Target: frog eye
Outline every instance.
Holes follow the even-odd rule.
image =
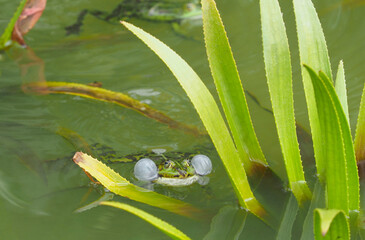
[[[134,170],[134,174],[137,179],[141,181],[152,181],[158,178],[158,170],[156,165],[155,162],[148,158],[141,158],[135,165]]]
[[[194,168],[196,173],[199,175],[208,175],[212,170],[212,164],[210,158],[205,155],[198,154],[192,158],[191,163]]]
[[[175,167],[175,163],[173,162],[174,161],[168,160],[164,162],[164,167],[167,168],[171,168]]]

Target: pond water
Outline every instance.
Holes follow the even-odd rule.
[[[134,215],[102,205],[76,214],[75,210],[101,197],[100,188],[94,188],[84,173],[71,159],[77,148],[56,132],[60,129],[67,129],[75,133],[89,144],[100,143],[113,148],[118,154],[125,155],[161,147],[171,151],[193,151],[202,147],[210,154],[214,168],[207,186],[195,185],[178,189],[162,187],[155,187],[157,192],[180,199],[204,210],[204,218],[197,220],[180,216],[117,196],[112,199],[136,206],[170,223],[194,239],[275,239],[279,233],[291,232],[293,239],[313,239],[311,217],[307,215],[308,205],[299,211],[292,227],[278,229],[284,213],[296,208],[286,187],[285,171],[272,116],[265,108],[271,108],[265,76],[261,45],[258,1],[248,0],[216,0],[225,25],[245,89],[258,99],[261,106],[250,96],[248,102],[257,135],[271,167],[282,180],[269,173],[260,181],[252,179],[256,195],[277,221],[278,226],[269,226],[254,216],[238,209],[235,194],[221,162],[208,136],[197,137],[178,129],[174,129],[131,110],[109,103],[67,95],[37,95],[24,92],[24,84],[43,81],[73,82],[87,84],[96,81],[102,83],[104,88],[124,93],[161,111],[173,119],[203,129],[202,124],[192,105],[177,81],[160,60],[134,36],[120,25],[107,23],[91,16],[86,16],[81,34],[66,36],[65,27],[74,23],[80,11],[86,9],[112,10],[121,0],[98,1],[94,0],[64,1],[48,1],[47,7],[37,25],[25,38],[30,49],[13,48],[5,53],[0,53],[0,214],[0,239],[169,239],[166,235]],[[328,1],[314,1],[325,33],[334,73],[340,60],[344,59],[349,100],[350,122],[354,131],[365,72],[363,65],[365,56],[365,8],[362,1]],[[151,33],[167,44],[184,58],[200,76],[217,99],[207,60],[200,26],[181,26],[189,31],[189,35],[178,34],[170,24],[131,19],[132,23]],[[292,51],[296,118],[304,129],[309,128],[301,79],[292,6],[288,1],[281,1]],[[313,156],[307,135],[303,134],[298,137],[302,143],[301,150],[307,177],[312,180],[311,187],[315,186]],[[18,1],[0,0],[0,33],[4,29],[16,7]],[[132,179],[133,163],[111,165],[127,179]]]

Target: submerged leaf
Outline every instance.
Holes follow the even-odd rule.
[[[355,148],[356,158],[357,162],[364,161],[365,161],[365,83],[364,85],[360,105],[358,117],[357,121],[357,125],[355,139]]]
[[[235,206],[227,205],[222,207],[219,211],[213,218],[210,225],[210,229],[208,233],[204,236],[203,240],[210,240],[231,239],[239,239],[242,232],[244,228],[248,214],[249,213]]]
[[[104,193],[101,197],[94,201],[83,206],[79,208],[74,211],[75,213],[79,213],[90,210],[91,209],[100,205],[101,203],[102,202],[112,200],[115,195],[113,193],[109,192],[104,192]]]
[[[109,201],[105,201],[100,203],[100,205],[103,205],[110,206],[124,210],[133,214],[148,222],[169,236],[174,239],[189,240],[190,238],[182,232],[173,226],[166,222],[144,211],[127,204],[122,203],[118,202]]]
[[[204,33],[207,53],[211,71],[230,129],[240,157],[248,174],[251,174],[254,162],[267,165],[265,157],[261,149],[254,130],[242,85],[229,43],[226,35],[225,30],[214,0],[202,0],[203,19]]]
[[[277,240],[286,239],[292,239],[292,231],[293,225],[296,219],[299,207],[293,195],[291,195],[286,205],[286,208],[282,219],[280,225],[277,236],[276,237]]]
[[[241,206],[246,208],[259,217],[263,218],[266,214],[264,209],[254,196],[250,187],[247,177],[232,139],[214,98],[196,73],[180,56],[167,46],[156,38],[145,32],[141,29],[127,22],[122,22],[122,24],[135,34],[139,38],[159,56],[169,68],[188,95],[198,113],[218,152],[227,171]]]
[[[307,211],[302,227],[302,234],[300,240],[303,240],[314,239],[314,229],[313,231],[314,225],[314,210],[319,207],[324,208],[325,206],[325,195],[323,187],[322,189],[322,184],[317,180],[314,186],[312,199]]]
[[[163,113],[153,108],[146,104],[140,102],[132,98],[125,94],[111,91],[99,87],[95,87],[87,85],[75,83],[57,82],[33,82],[35,83],[26,84],[22,86],[23,90],[26,92],[41,94],[48,94],[52,93],[63,94],[75,95],[83,97],[116,104],[124,107],[129,108],[138,112],[145,116],[167,125],[172,128],[180,129],[190,134],[197,135],[204,135],[205,133],[198,130],[196,127],[187,125],[183,123],[178,122],[172,119]]]
[[[101,162],[86,154],[81,152],[76,152],[73,158],[73,161],[101,183],[105,187],[114,193],[127,198],[170,211],[177,214],[190,217],[195,217],[193,216],[201,211],[188,204],[176,199],[171,198],[146,189],[137,186],[132,184],[127,180]]]
[[[74,149],[78,149],[76,150],[81,151],[88,153],[86,154],[91,154],[92,152],[91,146],[89,145],[85,139],[76,132],[75,132],[70,129],[64,128],[65,127],[60,127],[56,130],[56,134],[60,135],[62,137],[68,142],[73,145]]]
[[[17,42],[21,45],[26,45],[24,40],[23,37],[26,33],[28,33],[30,29],[32,29],[41,16],[46,6],[46,1],[48,0],[27,0],[27,2],[25,6],[14,27],[12,34],[12,40],[16,41]]]
[[[276,125],[282,151],[287,172],[290,187],[297,200],[300,204],[311,197],[311,193],[305,180],[296,132],[294,114],[291,65],[289,47],[284,24],[279,4],[277,0],[261,0],[260,2],[262,29],[263,48],[266,73],[274,115]]]
[[[17,48],[12,50],[11,53],[11,57],[15,60],[18,65],[20,70],[21,76],[23,82],[45,82],[46,80],[44,72],[45,66],[44,61],[39,57],[36,54],[30,47],[23,49]]]
[[[315,209],[314,214],[314,231],[316,240],[324,239],[329,240],[335,239],[339,239],[343,240],[350,239],[350,235],[348,222],[345,215],[343,211],[339,210],[331,209]]]
[[[14,138],[13,137],[4,135],[5,136],[0,136],[0,145],[1,145],[3,149],[7,149],[16,156],[19,161],[26,167],[30,170],[37,174],[43,181],[44,183],[48,183],[46,171],[44,168],[43,164],[40,160],[40,158],[36,152],[31,148],[28,145],[28,143]]]

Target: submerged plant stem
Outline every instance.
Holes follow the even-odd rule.
[[[74,95],[78,96],[116,104],[123,107],[129,108],[138,112],[147,117],[155,120],[161,123],[167,124],[171,128],[184,130],[187,133],[195,135],[205,135],[206,133],[193,126],[178,122],[174,120],[165,114],[153,108],[146,104],[140,102],[132,98],[125,94],[111,91],[98,87],[75,83],[59,82],[35,82],[29,84],[23,85],[23,90],[27,92],[35,93],[40,94],[65,94]]]

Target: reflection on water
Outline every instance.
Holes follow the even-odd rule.
[[[85,17],[83,31],[77,36],[65,36],[64,28],[75,20],[79,12],[87,6],[94,9],[113,9],[119,1],[102,2],[95,0],[65,1],[61,2],[50,2],[36,27],[26,38],[27,43],[34,50],[13,48],[5,54],[0,52],[0,164],[0,239],[61,239],[115,239],[167,239],[159,231],[134,216],[115,209],[93,206],[102,198],[112,196],[99,186],[95,187],[78,167],[72,163],[71,157],[77,148],[56,132],[61,128],[67,128],[79,134],[87,144],[103,143],[122,155],[154,149],[166,149],[173,151],[193,151],[195,147],[207,145],[210,150],[214,168],[208,184],[202,187],[198,184],[177,189],[155,185],[156,192],[183,200],[203,210],[206,214],[206,220],[196,221],[116,196],[114,200],[134,205],[171,223],[194,239],[275,239],[278,229],[270,227],[255,217],[237,208],[237,201],[223,167],[209,139],[205,137],[198,138],[154,121],[128,109],[75,96],[53,95],[36,96],[22,91],[22,84],[50,81],[83,83],[101,82],[106,89],[123,92],[167,114],[172,119],[202,128],[199,118],[185,94],[168,70],[153,54],[119,25],[108,24],[91,17]],[[257,1],[217,1],[225,24],[245,87],[255,97],[248,100],[259,139],[270,164],[278,174],[284,169],[271,114],[267,111],[270,107],[262,61]],[[349,100],[349,108],[352,130],[357,116],[361,91],[364,83],[365,27],[363,1],[329,1],[315,1],[325,33],[334,73],[340,59],[344,60]],[[170,24],[131,19],[132,22],[155,35],[168,44],[186,59],[214,92],[201,38],[201,29],[195,26],[192,33],[199,41],[185,38],[173,31]],[[290,193],[285,191],[285,184],[272,173],[267,173],[262,179],[252,179],[256,197],[280,224]],[[301,126],[301,152],[307,169],[314,169],[312,152],[307,131],[308,125],[298,66],[293,64],[295,100],[297,121]],[[0,29],[4,28],[17,2],[1,0]],[[131,180],[132,164],[110,164],[114,169]],[[288,21],[288,36],[295,41],[294,21]],[[291,5],[282,0],[284,16],[290,18]],[[294,223],[293,237],[302,233],[302,223]],[[293,51],[292,56],[294,62],[299,62],[297,53]],[[314,172],[308,170],[307,174],[313,178]],[[305,210],[298,215],[306,216]]]
[[[9,203],[19,208],[23,208],[27,207],[28,204],[24,201],[20,199],[11,192],[11,190],[7,184],[6,181],[2,180],[1,175],[0,176],[0,193],[1,197]]]

